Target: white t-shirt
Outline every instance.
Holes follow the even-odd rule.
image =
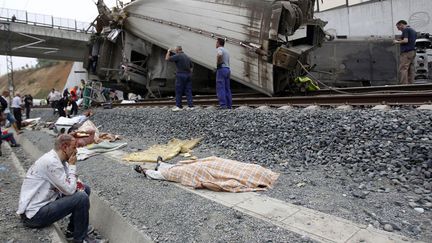
[[[12,100],[12,103],[11,108],[21,108],[22,102],[20,97],[19,96],[15,96]]]

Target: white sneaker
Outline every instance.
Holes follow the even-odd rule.
[[[194,110],[196,108],[194,107],[187,107],[186,110]]]
[[[180,108],[176,106],[177,107],[172,108],[171,110],[174,112],[180,111],[183,109],[181,108]]]

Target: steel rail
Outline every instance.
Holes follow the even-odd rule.
[[[432,91],[430,92],[413,93],[393,94],[377,94],[355,95],[333,95],[311,96],[279,97],[259,97],[233,98],[233,104],[236,106],[273,106],[296,105],[357,105],[363,105],[361,106],[386,104],[391,105],[419,105],[432,103]],[[125,104],[113,104],[114,107],[131,107],[166,106],[174,106],[174,100],[154,100],[152,101],[148,101]],[[194,105],[207,106],[214,106],[218,105],[217,99],[198,99],[194,100]]]
[[[308,95],[315,95],[334,94],[338,94],[338,91],[342,92],[351,93],[372,93],[372,92],[376,93],[380,92],[385,93],[406,92],[421,91],[432,91],[432,84],[415,84],[413,85],[392,85],[376,86],[354,87],[341,88],[327,89],[323,89],[315,91],[309,92],[308,91]]]

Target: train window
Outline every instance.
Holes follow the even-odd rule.
[[[148,56],[145,55],[135,51],[132,51],[131,54],[131,59],[130,57],[131,62],[139,66],[143,67],[147,64],[146,63]]]

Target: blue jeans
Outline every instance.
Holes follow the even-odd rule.
[[[9,121],[11,125],[16,122],[16,121],[13,115],[11,114],[13,113],[6,113],[6,119]]]
[[[82,242],[87,235],[87,231],[89,223],[89,212],[90,204],[89,200],[90,188],[85,185],[85,192],[79,191],[69,196],[64,196],[44,206],[30,219],[24,218],[24,225],[31,228],[40,228],[48,226],[57,221],[71,214],[70,221],[67,229],[73,232],[74,241]]]
[[[216,76],[216,89],[220,107],[222,108],[226,108],[231,109],[232,107],[232,96],[230,86],[230,69],[226,67],[222,67],[222,68],[217,69]]]
[[[10,140],[10,141],[12,145],[16,145],[17,144],[15,139],[14,138],[13,133],[10,133],[4,134],[1,132],[1,128],[0,131],[0,135],[1,133],[0,139],[0,143],[1,145],[1,140]]]
[[[182,108],[182,95],[185,93],[187,99],[187,103],[189,107],[193,107],[192,88],[191,74],[190,73],[186,73],[178,72],[176,75],[176,85],[175,89],[176,95],[176,106],[180,108]]]

